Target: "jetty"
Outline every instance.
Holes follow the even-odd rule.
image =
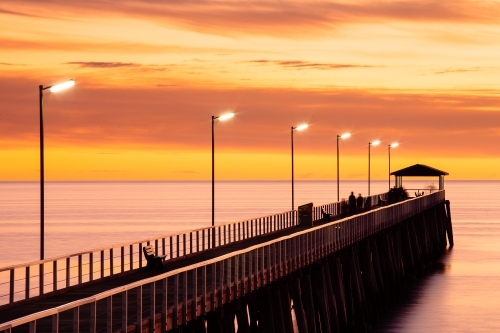
[[[110,246],[39,261],[0,268],[0,332],[106,332],[110,333],[141,332],[192,332],[215,333],[293,332],[293,316],[300,333],[331,332],[367,332],[403,293],[408,284],[413,283],[433,269],[433,263],[453,242],[450,203],[445,197],[444,182],[440,180],[440,189],[414,197],[406,197],[401,187],[369,197],[370,205],[360,210],[352,211],[345,201],[319,206],[306,204],[293,211],[129,243]],[[155,255],[165,257],[159,268],[147,264],[143,249],[150,244]]]

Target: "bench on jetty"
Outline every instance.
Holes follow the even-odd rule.
[[[150,268],[160,269],[163,268],[163,263],[167,255],[164,255],[156,256],[152,246],[148,245],[144,247],[143,248],[144,255],[147,261],[147,267]]]

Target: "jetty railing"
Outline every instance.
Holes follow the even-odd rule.
[[[297,216],[297,211],[288,211],[282,213],[209,227],[132,242],[118,244],[43,260],[9,266],[0,268],[0,306],[36,297],[86,283],[126,273],[146,266],[146,261],[142,253],[142,247],[148,245],[154,245],[156,255],[166,255],[166,260],[176,260],[217,247],[223,246],[255,237],[277,232],[295,226],[299,223]],[[317,220],[321,218],[321,209],[335,217],[342,214],[342,202],[338,202],[315,207],[313,213]],[[378,198],[387,199],[387,193],[371,196],[372,205],[378,204]],[[211,242],[215,237],[215,243]]]
[[[343,206],[348,205],[347,201],[341,201],[339,202],[331,203],[313,207],[313,213],[314,215],[313,220],[319,220],[322,216],[322,211],[334,217],[342,215],[346,213]],[[381,200],[387,202],[388,193],[381,193],[383,194],[378,194],[365,198],[364,197],[365,203],[369,201],[371,206],[378,206]]]
[[[0,290],[9,289],[0,293],[0,306],[35,297],[87,282],[101,279],[141,268],[147,264],[142,252],[142,246],[153,245],[155,249],[156,255],[167,255],[166,260],[174,260],[192,255],[213,248],[212,235],[215,231],[215,247],[223,246],[253,237],[269,234],[297,225],[297,211],[290,211],[282,213],[209,227],[132,242],[114,245],[28,263],[18,264],[0,268],[0,274],[8,274],[7,278],[1,277]]]
[[[314,262],[324,257],[445,201],[444,190],[418,197],[310,228],[238,251],[233,252],[213,259],[191,265],[107,291],[96,295],[8,322],[0,325],[0,332],[12,333],[12,328],[27,324],[30,332],[36,333],[37,322],[50,323],[53,332],[58,332],[63,323],[61,319],[64,313],[72,316],[70,323],[77,332],[83,324],[91,333],[102,329],[111,332],[119,328],[125,333],[132,323],[127,314],[137,313],[135,325],[142,330],[143,320],[149,320],[149,324],[154,326],[159,313],[162,332],[186,323],[189,319],[201,315],[262,286]],[[121,315],[118,320],[113,317],[113,300],[121,302]],[[129,294],[136,296],[136,302],[127,302]],[[148,297],[143,297],[143,290],[148,290]],[[81,313],[85,313],[85,319],[81,317]],[[85,311],[79,311],[85,306]]]

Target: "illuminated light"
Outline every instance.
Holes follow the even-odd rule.
[[[298,131],[300,131],[308,128],[308,124],[303,124],[296,127],[297,132]]]
[[[351,135],[350,133],[345,133],[341,135],[340,138],[343,139],[349,138]]]
[[[392,148],[398,147],[399,143],[397,142],[393,143],[389,146]]]
[[[371,143],[372,146],[376,146],[380,144],[382,142],[378,140],[376,140]]]
[[[234,117],[235,114],[232,112],[225,114],[219,117],[218,116],[219,121],[224,121]]]
[[[53,85],[50,89],[51,92],[57,92],[68,88],[74,86],[75,82],[75,81],[71,79],[65,82],[59,84]]]

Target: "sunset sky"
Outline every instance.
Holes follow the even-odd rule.
[[[39,180],[39,128],[38,85],[48,86],[72,78],[77,84],[64,92],[44,94],[46,180],[188,180],[211,179],[211,116],[234,110],[236,117],[216,124],[216,179],[290,179],[290,127],[306,122],[311,126],[307,130],[295,133],[296,179],[336,179],[336,135],[350,130],[352,137],[340,143],[341,179],[367,179],[368,142],[380,138],[382,145],[371,149],[373,179],[388,179],[388,144],[398,140],[400,146],[390,152],[393,171],[419,162],[451,173],[448,179],[500,179],[500,1],[341,1],[198,1],[2,0],[0,7],[0,180]]]

